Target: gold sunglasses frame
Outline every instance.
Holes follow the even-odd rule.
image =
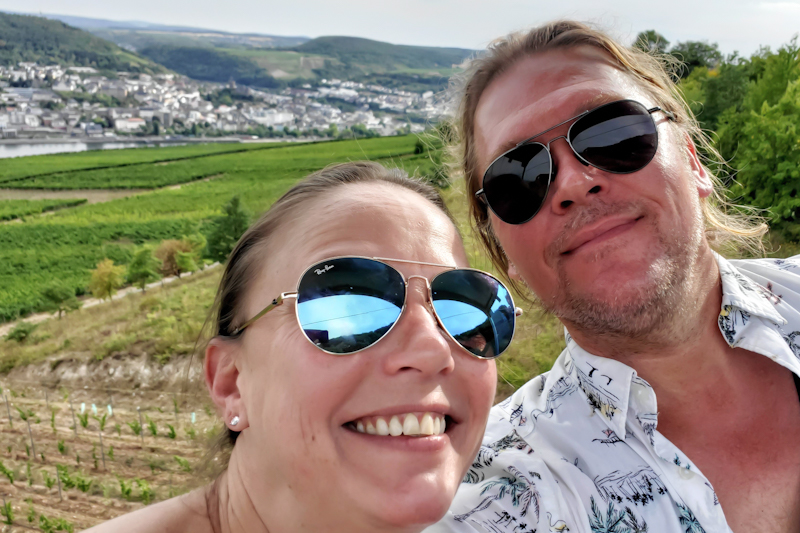
[[[248,327],[272,310],[283,304],[284,300],[297,298],[300,283],[313,267],[325,262],[341,259],[366,259],[381,263],[391,268],[400,275],[404,283],[403,305],[397,318],[383,336],[373,343],[363,348],[352,352],[342,353],[331,352],[322,348],[309,339],[305,332],[303,335],[309,343],[326,353],[339,356],[344,356],[354,354],[370,348],[388,336],[400,320],[407,305],[408,288],[410,280],[415,278],[425,280],[427,291],[426,305],[434,317],[438,325],[456,345],[471,356],[484,360],[495,359],[507,350],[491,357],[482,357],[471,352],[459,343],[457,339],[447,330],[433,305],[431,282],[429,278],[419,275],[412,275],[407,278],[388,262],[422,265],[443,268],[447,271],[438,273],[431,279],[435,280],[438,276],[450,271],[458,270],[473,271],[488,276],[500,284],[507,292],[515,311],[515,318],[511,337],[509,341],[509,347],[516,332],[517,318],[523,314],[523,310],[514,305],[513,295],[508,287],[492,274],[481,270],[434,263],[390,258],[347,255],[328,258],[316,262],[303,271],[298,280],[295,291],[283,292],[258,313],[233,331],[230,336],[235,338]],[[303,330],[299,315],[298,306],[295,306],[295,317],[299,327]]]

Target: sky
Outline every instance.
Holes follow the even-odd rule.
[[[24,11],[31,13],[58,14],[120,20],[130,20],[213,29],[239,33],[259,33],[275,35],[316,37],[324,35],[342,35],[362,37],[399,44],[404,44],[482,49],[493,39],[511,32],[562,17],[597,23],[625,42],[632,42],[638,32],[653,28],[673,43],[688,40],[704,40],[717,43],[725,54],[737,51],[747,56],[764,44],[776,49],[800,31],[800,0],[767,1],[755,0],[674,0],[655,2],[624,0],[283,0],[138,0],[134,2],[86,0],[26,0]],[[21,11],[20,0],[0,0],[0,10]]]

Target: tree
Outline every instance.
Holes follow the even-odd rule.
[[[183,252],[177,251],[175,259],[176,265],[179,272],[193,272],[198,270],[198,266],[195,260],[196,255],[191,252]]]
[[[693,70],[699,67],[705,67],[711,69],[715,68],[722,61],[722,56],[717,43],[709,43],[705,41],[686,41],[677,43],[670,49],[669,53],[684,64],[686,68],[681,71],[681,78],[685,78],[691,74]]]
[[[110,300],[119,288],[123,285],[126,269],[124,265],[114,265],[113,259],[105,259],[98,264],[96,269],[91,271],[91,279],[89,285],[90,292],[97,298]]]
[[[246,230],[249,225],[249,216],[242,206],[238,195],[233,197],[224,207],[224,215],[216,219],[208,235],[207,250],[208,257],[221,263],[225,261],[240,237]]]
[[[651,54],[662,54],[666,52],[670,43],[664,36],[654,30],[646,30],[638,34],[633,46]]]
[[[200,259],[200,255],[206,246],[206,240],[204,236],[199,234],[192,234],[179,240],[173,239],[162,241],[154,253],[154,256],[161,261],[161,273],[165,276],[178,276],[183,272],[193,271],[198,269],[197,263]]]
[[[739,144],[734,163],[735,167],[741,169],[731,192],[741,197],[747,203],[763,209],[769,209],[773,217],[773,225],[790,233],[792,240],[800,237],[800,164],[800,79],[789,84],[785,93],[777,103],[771,106],[765,101],[758,112],[752,111],[744,115]]]
[[[82,304],[76,299],[75,291],[71,288],[59,283],[53,283],[45,288],[42,292],[42,296],[45,301],[45,309],[51,311],[58,311],[58,316],[60,320],[62,313],[80,308]]]
[[[143,247],[137,251],[128,267],[128,282],[136,286],[145,291],[146,285],[151,281],[156,281],[159,277],[158,270],[162,264],[153,255],[152,249],[148,247]]]

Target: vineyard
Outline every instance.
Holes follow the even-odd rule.
[[[370,159],[404,167],[412,173],[430,173],[432,166],[429,154],[414,154],[416,137],[410,136],[312,144],[235,145],[231,144],[127,150],[21,158],[0,169],[0,187],[91,189],[146,188],[150,190],[129,197],[59,210],[47,216],[29,217],[22,223],[4,225],[0,234],[0,323],[46,309],[41,290],[55,280],[71,288],[79,297],[86,292],[90,271],[105,257],[123,265],[130,263],[136,246],[203,232],[206,225],[221,213],[222,207],[235,195],[241,196],[243,207],[251,214],[260,213],[298,178],[329,163],[359,159]]]
[[[74,390],[15,384],[14,388],[4,387],[0,399],[0,480],[0,524],[7,524],[5,531],[21,531],[34,527],[46,532],[61,531],[78,531],[153,502],[186,492],[207,482],[213,469],[202,465],[209,442],[218,431],[216,417],[209,406],[191,394],[111,389],[84,389]]]

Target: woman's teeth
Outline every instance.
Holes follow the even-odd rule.
[[[422,436],[439,435],[445,432],[446,426],[445,418],[442,414],[426,413],[418,415],[414,413],[409,413],[404,415],[394,415],[388,421],[383,417],[366,417],[351,423],[357,432],[381,436]]]

